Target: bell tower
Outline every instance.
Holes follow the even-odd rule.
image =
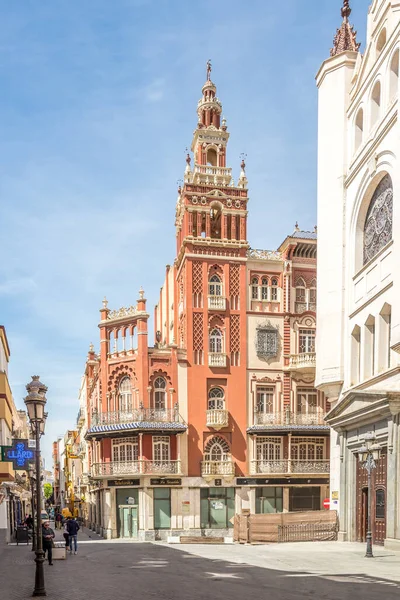
[[[197,439],[188,439],[189,475],[199,476],[199,466],[202,462],[206,442],[217,430],[231,448],[234,442],[240,459],[236,464],[237,473],[245,472],[245,439],[238,433],[246,428],[246,262],[248,246],[247,237],[247,181],[243,159],[238,182],[234,181],[231,168],[226,166],[229,135],[226,121],[222,114],[222,104],[217,95],[217,89],[211,78],[211,62],[207,61],[206,82],[202,88],[202,96],[197,105],[197,125],[193,135],[191,147],[192,156],[187,153],[183,185],[179,187],[176,214],[177,257],[175,262],[177,293],[177,312],[175,316],[178,348],[186,351],[188,367],[187,378],[188,419],[196,431],[204,433]],[[219,402],[225,421],[213,425],[207,420],[210,409],[216,402],[209,399],[217,393],[225,398]]]

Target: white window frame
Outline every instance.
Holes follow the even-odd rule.
[[[171,449],[170,440],[170,436],[153,436],[152,441],[152,452],[153,462],[161,463],[170,461]]]
[[[208,410],[225,410],[225,396],[224,391],[221,387],[217,386],[211,388],[208,393]]]

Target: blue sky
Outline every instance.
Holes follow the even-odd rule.
[[[241,152],[246,152],[249,184],[249,240],[252,247],[274,249],[293,229],[296,219],[305,230],[316,224],[316,145],[317,95],[314,78],[321,63],[328,56],[335,30],[340,24],[341,0],[288,0],[278,3],[272,0],[204,0],[200,3],[175,0],[22,0],[0,4],[0,56],[0,216],[3,259],[0,264],[0,323],[5,325],[11,349],[10,379],[17,406],[23,407],[24,386],[35,373],[48,385],[48,428],[43,444],[49,468],[52,440],[73,426],[78,408],[77,396],[89,342],[98,347],[98,311],[105,294],[111,308],[136,303],[138,287],[143,286],[151,308],[155,304],[167,265],[175,256],[174,216],[177,182],[183,176],[186,146],[190,147],[207,59],[213,59],[212,79],[216,83],[231,135],[227,159],[237,179]],[[351,19],[364,43],[368,0],[353,0]]]

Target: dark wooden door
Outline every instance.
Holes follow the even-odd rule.
[[[378,544],[383,544],[386,536],[386,496],[387,474],[387,453],[383,452],[380,459],[377,463],[376,469],[373,470],[372,475],[371,488],[372,492],[371,501],[371,522],[373,543]],[[357,540],[363,543],[366,539],[367,525],[368,482],[368,474],[364,467],[357,461],[357,472],[356,485],[357,489],[356,510],[356,524]]]

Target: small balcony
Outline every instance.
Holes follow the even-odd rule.
[[[235,474],[235,463],[231,460],[227,460],[223,461],[202,461],[201,466],[201,473],[202,477],[206,478],[221,477],[229,478],[233,478]]]
[[[324,418],[325,412],[321,410],[313,412],[304,413],[288,411],[276,413],[254,412],[254,424],[256,425],[277,426],[278,427],[282,425],[327,425]]]
[[[305,460],[284,459],[280,460],[251,460],[251,474],[255,475],[256,474],[328,474],[330,469],[330,461],[325,459],[315,460]]]
[[[309,372],[315,371],[316,365],[316,352],[307,352],[298,354],[290,355],[289,362],[289,369],[304,373]]]
[[[226,298],[223,296],[208,295],[208,309],[214,311],[225,311],[226,309]]]
[[[226,354],[222,353],[209,353],[208,356],[208,363],[209,367],[216,368],[225,368],[227,364],[227,358]]]
[[[314,302],[295,302],[295,312],[298,314],[308,311],[316,312],[316,303]]]
[[[96,463],[91,466],[91,477],[99,479],[100,478],[114,476],[149,475],[174,475],[181,474],[181,460],[162,461],[134,460],[136,461],[117,461]]]
[[[137,422],[177,423],[180,422],[178,407],[171,409],[160,409],[142,408],[125,411],[115,411],[98,413],[94,412],[92,416],[91,426],[110,425]]]
[[[229,420],[229,414],[227,410],[221,409],[206,410],[206,423],[207,427],[211,427],[217,430],[228,426]]]

